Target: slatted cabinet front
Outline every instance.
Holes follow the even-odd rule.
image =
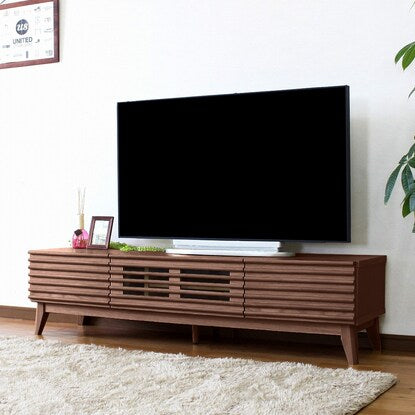
[[[270,258],[245,258],[245,317],[251,318],[322,322],[346,324],[353,324],[355,320],[356,309],[355,282],[356,282],[354,261],[330,261],[306,260],[298,259],[281,261]]]
[[[107,308],[164,314],[162,313],[239,318],[250,320],[278,320],[345,325],[359,325],[384,313],[384,299],[385,257],[300,254],[292,259],[213,256],[179,256],[151,253],[142,253],[99,250],[52,249],[48,250],[30,251],[30,293],[29,298],[39,303],[44,303]]]
[[[45,303],[53,303],[101,307],[109,307],[109,259],[107,251],[91,250],[61,250],[30,251],[29,280],[29,298],[33,301]]]
[[[243,317],[243,261],[239,258],[213,257],[175,257],[163,255],[126,255],[120,253],[111,255],[110,270],[110,308],[172,313]]]

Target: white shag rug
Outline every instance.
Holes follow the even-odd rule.
[[[371,402],[396,382],[395,376],[389,373],[362,371],[351,369],[326,369],[299,363],[273,363],[230,358],[209,358],[116,349],[92,345],[64,344],[59,342],[17,337],[0,338],[0,415],[7,415],[59,415],[184,415],[188,414],[197,415],[336,415],[353,414]]]

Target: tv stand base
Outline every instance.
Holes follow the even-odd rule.
[[[85,324],[85,316],[188,325],[192,327],[192,340],[196,345],[199,340],[199,326],[331,335],[340,336],[349,365],[358,364],[357,332],[366,330],[373,348],[380,349],[379,318],[385,311],[385,256],[363,255],[299,254],[292,258],[253,257],[245,256],[171,255],[160,253],[123,252],[115,250],[63,249],[30,251],[30,299],[37,303],[35,333],[40,336],[51,312],[79,316],[78,324]]]
[[[172,323],[190,325],[192,330],[192,343],[196,345],[199,341],[199,327],[206,326],[239,329],[259,329],[267,331],[294,332],[300,333],[334,335],[340,336],[343,348],[349,365],[358,365],[358,332],[366,330],[371,345],[374,350],[381,350],[381,342],[379,328],[379,319],[375,318],[360,326],[349,325],[306,323],[298,322],[294,323],[282,321],[268,321],[254,320],[248,321],[244,320],[219,317],[213,318],[208,318],[201,316],[193,316],[185,317],[181,315],[168,313],[160,313],[157,317],[153,314],[144,312],[135,311],[113,310],[109,313],[106,309],[97,308],[38,303],[37,308],[35,327],[35,334],[41,336],[50,313],[56,313],[78,315],[83,318],[79,313],[93,317],[103,317],[139,321]]]

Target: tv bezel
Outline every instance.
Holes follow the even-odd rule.
[[[117,224],[118,238],[157,240],[180,240],[203,241],[215,241],[260,242],[317,243],[351,243],[351,197],[350,134],[350,89],[349,85],[335,85],[329,86],[285,89],[243,92],[205,95],[200,95],[162,98],[117,102],[117,207],[118,211]],[[120,233],[120,223],[119,219],[120,205],[120,199],[119,195],[120,181],[119,138],[119,109],[120,105],[137,102],[174,100],[179,99],[213,97],[222,97],[238,95],[245,95],[261,93],[274,92],[306,91],[311,90],[332,89],[333,88],[345,88],[345,153],[344,153],[346,164],[345,175],[346,173],[346,204],[345,208],[346,212],[346,239],[332,240],[308,239],[286,239],[264,238],[239,238],[239,239],[223,237],[214,238],[204,237],[165,236],[131,235],[126,236]]]

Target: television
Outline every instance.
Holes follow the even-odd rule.
[[[336,86],[145,100],[117,103],[118,131],[118,231],[121,238],[181,239],[192,240],[332,242],[351,242],[350,210],[350,179],[349,86]]]

